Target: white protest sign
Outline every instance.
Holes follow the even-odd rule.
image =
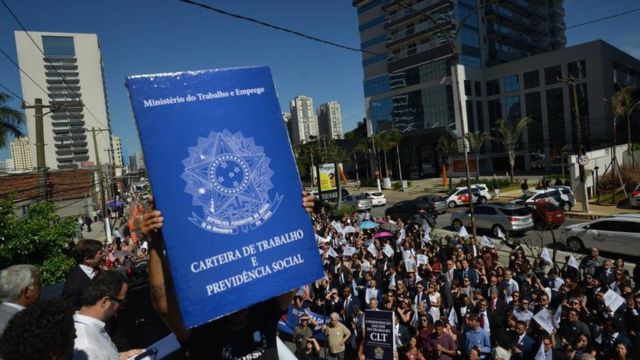
[[[614,312],[618,310],[617,309],[625,303],[625,302],[624,298],[623,298],[615,292],[610,289],[605,293],[604,298],[605,305],[609,307],[613,313]]]
[[[534,315],[533,319],[546,331],[550,334],[552,333],[554,329],[552,316],[551,315],[547,309],[543,308],[543,309],[538,312],[538,313]]]

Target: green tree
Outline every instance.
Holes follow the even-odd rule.
[[[530,117],[523,117],[512,122],[509,122],[502,119],[497,120],[493,139],[497,141],[503,145],[508,156],[510,168],[510,181],[514,182],[514,171],[516,152],[519,140],[524,130],[532,120]]]
[[[479,153],[484,143],[492,138],[486,133],[474,132],[469,132],[465,134],[465,138],[467,141],[470,151],[475,154],[476,170],[476,181],[479,182]]]
[[[0,92],[0,148],[6,146],[9,136],[18,137],[25,136],[19,126],[25,122],[21,112],[9,107],[6,103],[12,98],[7,94]]]
[[[615,92],[610,101],[612,110],[614,116],[618,121],[623,120],[626,118],[627,122],[628,150],[630,157],[632,153],[631,120],[631,116],[632,109],[635,105],[633,96],[634,90],[634,86],[627,86],[618,91]]]
[[[402,176],[399,148],[399,146],[402,140],[403,136],[402,132],[398,128],[394,128],[385,133],[386,140],[389,144],[391,148],[395,147],[397,156],[398,174],[400,181]]]
[[[385,172],[386,177],[389,177],[389,174],[387,162],[387,151],[391,149],[392,148],[392,144],[388,141],[388,139],[385,134],[386,133],[380,133],[375,135],[375,140],[376,148],[383,153],[384,166]]]
[[[46,285],[61,282],[74,265],[74,260],[65,254],[65,250],[69,242],[77,233],[77,224],[74,218],[61,219],[55,212],[54,204],[47,202],[41,202],[31,205],[26,216],[16,216],[12,197],[0,200],[0,268],[5,268],[14,264],[25,263],[40,266],[42,281]]]
[[[449,164],[451,161],[451,155],[459,152],[458,145],[458,140],[454,136],[448,135],[443,135],[438,139],[438,143],[436,145],[436,149],[439,152],[443,162],[447,165],[447,171],[449,168]]]

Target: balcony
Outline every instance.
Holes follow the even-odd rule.
[[[426,51],[420,52],[413,55],[398,59],[394,60],[394,59],[389,60],[387,64],[388,72],[391,73],[420,64],[428,62],[443,57],[448,56],[452,54],[451,49],[449,45],[443,45],[431,49]]]
[[[387,1],[382,7],[383,11],[387,11],[387,13],[389,9],[392,9],[396,7],[396,6],[399,7],[395,2],[391,1]],[[397,0],[397,1],[406,5],[409,3],[410,3],[410,1],[402,0]]]
[[[517,25],[533,31],[537,32],[541,34],[545,34],[546,30],[543,25],[543,23],[535,23],[525,17],[519,15],[505,8],[494,5],[487,7],[486,12],[488,18],[497,17],[501,19],[505,20]]]
[[[76,72],[78,68],[77,64],[73,63],[50,64],[49,64],[49,63],[44,66],[45,70],[56,70],[61,71],[76,70]]]
[[[64,78],[66,81],[66,78],[77,78],[80,74],[76,71],[45,71],[45,75],[46,77],[55,78]]]
[[[498,36],[528,47],[537,49],[542,50],[546,49],[547,45],[546,43],[541,43],[541,41],[537,39],[533,39],[526,35],[512,30],[496,24],[497,23],[488,24],[488,32],[489,36]]]
[[[530,6],[528,2],[524,0],[504,0],[503,4],[504,3],[511,4],[511,5],[528,13],[539,17],[540,18],[544,19],[545,15],[543,11],[539,8],[537,8]]]
[[[87,161],[89,160],[89,156],[88,154],[86,155],[75,155],[73,156],[73,160],[77,162],[82,162]]]
[[[47,56],[49,57],[44,57],[43,60],[45,63],[58,64],[76,64],[78,60],[74,57],[58,56]]]
[[[73,155],[73,151],[69,149],[65,149],[63,150],[56,150],[56,155],[60,157],[63,156],[69,156]]]
[[[46,80],[47,84],[53,84],[57,85],[60,84],[66,86],[65,84],[71,85],[75,85],[79,84],[79,79],[75,79],[65,78],[63,82],[62,79],[56,78],[47,78]]]
[[[449,29],[454,28],[454,24],[452,20],[448,20],[440,23],[441,24],[436,24],[430,21],[427,21],[414,27],[411,31],[399,32],[389,38],[387,44],[387,48],[390,49],[398,45],[406,42],[413,41],[430,34],[436,32],[440,32],[441,28],[445,31]]]
[[[435,18],[440,14],[431,13],[441,8],[447,6],[453,6],[452,0],[424,0],[413,5],[410,9],[402,8],[392,15],[389,15],[384,26],[385,29],[390,29],[399,25],[417,18],[421,16],[426,18],[425,13],[430,13],[428,14]]]

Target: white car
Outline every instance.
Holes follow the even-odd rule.
[[[453,190],[446,195],[446,202],[449,208],[453,208],[457,206],[469,204],[469,193],[466,187],[460,187],[454,190]],[[472,186],[472,195],[474,203],[478,203],[485,204],[487,203],[488,196],[483,195],[480,190]]]
[[[571,251],[575,252],[585,249],[596,247],[604,251],[620,254],[624,254],[636,256],[640,255],[640,214],[630,214],[628,215],[616,215],[595,220],[588,222],[570,225],[561,229],[561,241],[564,242]]]
[[[570,189],[568,190],[559,187],[557,188],[551,188],[540,190],[529,191],[511,202],[517,204],[534,204],[539,201],[546,201],[550,202],[566,211],[570,211],[575,203],[575,199]],[[569,196],[565,191],[571,192]]]
[[[488,188],[486,184],[479,183],[477,184],[472,184],[471,187],[473,189],[477,189],[483,197],[487,198],[487,199],[491,198],[491,196]]]
[[[367,193],[363,193],[371,200],[373,206],[382,206],[386,205],[387,201],[383,193],[381,192],[365,192]]]

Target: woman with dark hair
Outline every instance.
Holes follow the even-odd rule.
[[[320,360],[319,352],[320,354],[320,346],[315,338],[311,337],[306,340],[305,347],[302,352],[298,355],[298,359],[303,360]]]
[[[424,356],[422,354],[418,348],[417,345],[418,342],[416,336],[412,336],[409,341],[407,347],[407,351],[405,352],[404,359],[409,360],[425,360]]]
[[[613,346],[612,356],[612,360],[629,360],[631,359],[631,355],[629,350],[625,344],[624,342],[616,342]]]

